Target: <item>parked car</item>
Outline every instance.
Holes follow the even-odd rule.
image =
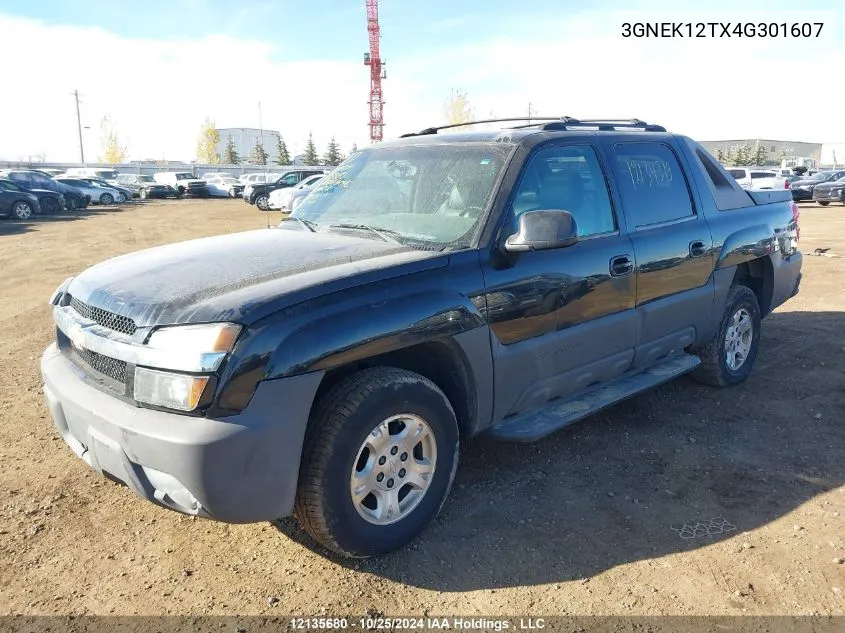
[[[227,175],[213,175],[213,176],[205,178],[210,195],[216,197],[229,197],[234,198],[239,197],[242,193],[244,185],[235,178]]]
[[[33,216],[41,213],[38,197],[34,193],[27,191],[12,181],[4,179],[0,179],[0,216],[11,217],[20,220],[25,220],[29,219]]]
[[[786,188],[784,185],[785,180],[775,171],[757,167],[729,167],[728,171],[743,188],[763,189]]]
[[[124,187],[115,183],[111,183],[95,178],[85,178],[83,177],[79,179],[99,189],[114,189],[120,194],[122,194],[122,200],[118,198],[117,202],[131,201],[135,195],[134,191],[128,187]]]
[[[168,185],[176,191],[180,197],[185,195],[206,198],[210,195],[207,184],[204,180],[195,178],[193,174],[189,172],[158,172],[153,175],[154,180],[158,183]]]
[[[57,181],[67,185],[76,189],[89,197],[91,201],[97,204],[108,205],[125,202],[127,197],[124,194],[113,188],[109,187],[95,186],[91,183],[81,179],[65,177],[56,178]]]
[[[116,182],[120,186],[132,190],[134,197],[138,197],[142,199],[151,198],[156,198],[179,197],[177,190],[169,186],[156,182],[152,176],[140,174],[120,174]]]
[[[306,196],[314,184],[318,182],[323,178],[322,174],[310,176],[290,187],[275,190],[270,193],[268,201],[268,205],[270,209],[292,211],[294,207],[294,202]]]
[[[252,173],[239,176],[239,181],[245,186],[251,184],[268,182],[267,181],[275,181],[280,175],[279,173],[271,172],[266,173],[263,172],[259,173]]]
[[[41,209],[44,214],[56,214],[65,210],[72,211],[86,208],[90,202],[90,197],[65,184],[61,183],[42,173],[30,170],[8,170],[0,173],[0,178],[5,178],[13,181],[22,187],[31,190],[39,196]],[[54,192],[57,196],[42,196],[37,192],[48,191]]]
[[[845,170],[827,170],[817,172],[811,176],[792,182],[789,189],[792,193],[793,200],[798,201],[805,201],[812,200],[815,187],[820,184],[830,181],[835,181],[845,176]]]
[[[822,206],[826,206],[832,202],[837,202],[845,204],[845,174],[838,179],[818,184],[813,189],[813,201]]]
[[[77,178],[81,177],[86,178],[94,178],[105,181],[109,183],[116,182],[119,175],[119,172],[114,169],[108,168],[100,168],[83,167],[79,168],[69,168],[64,174],[66,177]]]
[[[155,503],[187,514],[233,523],[263,522],[294,514],[308,533],[325,547],[344,556],[370,557],[404,546],[430,523],[446,500],[457,468],[461,441],[481,434],[508,441],[532,441],[684,373],[718,388],[745,382],[758,355],[762,319],[797,293],[800,285],[799,210],[787,190],[744,190],[697,142],[642,122],[577,121],[569,118],[524,129],[438,133],[437,128],[363,148],[320,182],[281,226],[161,246],[103,262],[60,284],[51,298],[56,339],[43,354],[41,367],[47,403],[59,435],[85,463]],[[726,410],[742,410],[741,391],[725,392],[719,397]],[[525,469],[539,468],[525,452]]]
[[[277,189],[290,187],[298,184],[301,180],[314,175],[321,175],[325,173],[325,170],[308,169],[293,169],[282,173],[274,180],[269,180],[263,183],[259,182],[248,184],[243,191],[243,197],[244,201],[257,206],[261,210],[265,211],[269,210],[269,193]]]
[[[30,189],[19,184],[0,175],[0,186],[6,191],[31,194],[35,196],[38,203],[38,205],[31,211],[36,214],[56,214],[66,209],[66,203],[63,195],[49,190]]]

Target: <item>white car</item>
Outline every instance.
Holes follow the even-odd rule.
[[[234,198],[240,196],[245,186],[237,179],[231,176],[225,175],[215,175],[205,174],[204,178],[208,186],[209,194],[214,197],[229,197]]]
[[[276,180],[281,175],[277,173],[262,173],[253,173],[241,175],[238,179],[244,186],[252,184],[258,184]]]
[[[315,184],[325,176],[322,174],[309,176],[293,186],[274,190],[269,194],[269,209],[292,211],[296,202],[300,199],[305,197],[313,186]]]
[[[126,197],[122,192],[106,186],[96,185],[81,179],[68,177],[58,177],[57,181],[76,189],[85,195],[90,196],[92,204],[98,204],[109,205],[116,202],[121,203],[126,201]]]
[[[740,186],[746,189],[784,189],[784,177],[779,176],[775,170],[756,167],[731,167],[727,170],[734,178]]]

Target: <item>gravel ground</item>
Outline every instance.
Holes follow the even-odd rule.
[[[806,256],[802,292],[765,321],[756,369],[746,384],[727,390],[712,389],[683,378],[617,406],[534,445],[513,445],[478,439],[463,446],[455,488],[441,515],[411,547],[378,560],[349,563],[322,554],[290,520],[279,530],[268,524],[232,526],[184,517],[152,505],[87,469],[55,434],[41,392],[38,358],[53,336],[47,298],[60,281],[103,259],[154,245],[265,226],[265,215],[237,200],[199,201],[184,200],[140,203],[86,212],[76,219],[53,218],[29,223],[0,222],[0,436],[0,614],[188,614],[325,615],[374,612],[396,615],[645,614],[650,615],[845,614],[845,426],[845,246],[845,208],[802,206],[802,251],[829,248],[825,256]]]

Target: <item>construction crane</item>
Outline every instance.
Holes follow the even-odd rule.
[[[378,0],[366,0],[367,26],[369,41],[369,52],[364,54],[364,64],[370,67],[370,84],[369,117],[370,139],[371,143],[376,143],[383,140],[383,116],[382,79],[386,79],[385,63],[380,57],[379,47],[380,33],[378,18]]]

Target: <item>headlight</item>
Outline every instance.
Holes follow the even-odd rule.
[[[140,367],[135,369],[134,386],[134,396],[136,400],[150,404],[183,411],[190,411],[196,408],[209,378],[208,376],[196,376],[166,372]]]
[[[167,326],[156,330],[150,335],[146,347],[157,350],[157,366],[181,369],[188,363],[202,373],[215,371],[232,348],[241,328],[239,325],[228,323],[216,323],[214,324]]]
[[[49,305],[56,305],[61,298],[65,292],[73,277],[69,277],[60,284],[52,294],[49,300]]]

